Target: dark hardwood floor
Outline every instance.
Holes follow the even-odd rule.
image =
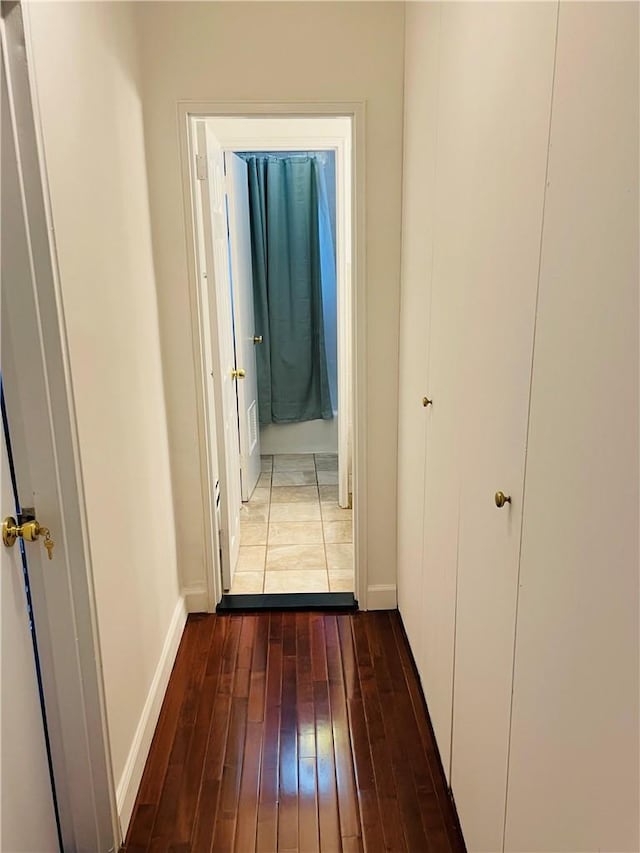
[[[273,853],[277,851],[346,851],[432,853],[464,851],[399,615],[394,611],[342,615],[309,612],[190,617],[183,636],[136,803],[125,848],[128,853],[172,851],[227,851]]]

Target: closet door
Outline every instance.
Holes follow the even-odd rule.
[[[422,607],[425,463],[427,432],[433,409],[423,398],[432,399],[428,378],[428,351],[433,238],[436,136],[438,39],[440,4],[414,3],[407,7],[405,81],[405,111],[401,317],[400,322],[400,355],[398,465],[398,605],[420,675],[425,681],[423,631],[426,619]]]
[[[505,847],[510,851],[639,851],[639,829],[638,540],[639,509],[638,486],[638,332],[639,150],[638,3],[565,3],[560,8],[557,57],[532,390],[521,563]]]
[[[455,342],[455,368],[456,464],[460,475],[451,764],[451,784],[469,851],[499,851],[503,844],[512,670],[526,435],[557,17],[557,5],[531,4],[447,4],[442,11],[439,149],[441,172],[438,194],[440,220],[436,238],[434,294],[442,293],[443,313],[449,311],[445,328]],[[431,507],[437,507],[441,477],[430,481]],[[493,495],[501,489],[512,500],[497,508]],[[450,393],[446,383],[437,393],[434,376],[434,397]],[[456,542],[455,532],[450,518],[446,536]]]

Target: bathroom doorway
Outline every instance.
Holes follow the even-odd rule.
[[[316,594],[356,597],[354,534],[353,333],[353,241],[352,118],[345,116],[299,117],[208,116],[190,117],[193,207],[204,366],[212,514],[218,534],[220,592],[226,597]]]

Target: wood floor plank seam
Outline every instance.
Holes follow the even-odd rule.
[[[353,620],[349,617],[338,617],[338,626],[347,700],[348,716],[350,736],[354,747],[354,771],[356,780],[358,808],[361,819],[362,836],[365,853],[374,853],[385,848],[382,827],[383,822],[377,790],[375,784],[370,740],[366,733],[366,721],[359,679],[356,674],[353,632]]]
[[[205,754],[202,788],[206,787],[211,797],[212,808],[208,811],[199,808],[196,818],[193,847],[198,850],[209,852],[212,848],[220,802],[222,787],[222,775],[224,767],[224,751],[218,748],[218,743],[212,743],[212,735],[217,712],[221,723],[220,730],[224,735],[219,745],[226,746],[231,720],[231,707],[235,678],[229,677],[229,673],[224,670],[230,666],[230,657],[233,661],[233,671],[235,676],[235,666],[240,636],[240,623],[237,617],[231,617],[228,623],[221,663],[220,684],[227,675],[228,687],[226,691],[219,691],[219,695],[214,703],[214,712]],[[204,818],[199,823],[198,818]],[[208,824],[203,823],[208,819]]]
[[[352,623],[358,674],[372,759],[374,777],[380,812],[384,814],[383,833],[386,851],[407,851],[400,815],[400,806],[389,745],[386,739],[384,729],[384,719],[381,708],[363,621],[355,617]]]
[[[192,619],[190,623],[196,638],[187,685],[177,721],[176,732],[169,757],[162,794],[159,801],[151,833],[150,846],[154,844],[154,839],[162,839],[175,823],[179,791],[181,783],[185,757],[192,732],[189,723],[196,692],[198,692],[200,679],[206,667],[206,657],[203,666],[202,657],[202,646],[208,645],[208,627],[203,620]]]
[[[399,617],[391,623],[403,670],[403,675],[413,707],[423,745],[428,759],[427,764],[441,813],[444,819],[450,846],[454,853],[463,853],[466,849],[437,746],[416,666],[412,656],[402,621]]]
[[[401,853],[464,853],[464,844],[437,752],[433,732],[398,611],[351,614],[264,611],[260,613],[189,616],[181,640],[134,809],[125,853]]]
[[[421,738],[414,705],[406,682],[398,648],[390,619],[381,616],[378,621],[380,634],[384,641],[384,648],[394,648],[399,666],[392,667],[387,656],[387,666],[397,700],[396,714],[403,713],[399,730],[404,741],[404,750],[411,769],[414,786],[420,807],[420,819],[431,849],[451,853],[451,846],[442,814],[440,810],[428,756]]]
[[[194,810],[189,839],[190,849],[202,849],[203,844],[197,841],[197,834],[199,827],[198,817],[201,812],[201,805],[203,798],[203,793],[207,788],[205,781],[205,771],[208,752],[217,712],[219,708],[217,701],[220,682],[222,676],[224,657],[224,649],[227,641],[228,633],[227,628],[229,623],[225,623],[224,630],[220,631],[221,636],[219,657],[216,661],[213,655],[213,651],[216,647],[213,636],[206,671],[215,677],[215,692],[212,698],[211,712],[208,723],[197,787]]]
[[[256,853],[270,853],[277,848],[278,829],[279,759],[280,745],[279,741],[282,686],[282,613],[270,613],[269,618],[267,661],[267,675],[265,699],[265,735],[261,773],[261,783],[258,812],[258,821],[256,841]]]
[[[342,847],[358,851],[362,850],[362,838],[360,816],[356,793],[353,744],[348,719],[348,711],[344,686],[344,670],[340,647],[337,621],[335,615],[328,615],[325,619],[325,643],[327,658],[327,671],[329,686],[329,710],[332,727],[332,737],[334,753],[334,766],[336,782],[336,792]]]
[[[222,667],[222,650],[224,638],[224,630],[216,624],[212,630],[202,684],[202,690],[185,765],[179,798],[177,823],[181,843],[192,845],[195,819],[202,786],[204,763],[214,709],[215,699]],[[205,684],[209,678],[211,681],[205,690]],[[211,668],[212,658],[215,663]]]
[[[402,818],[406,842],[409,850],[423,849],[432,853],[451,853],[444,823],[434,827],[425,819],[427,811],[426,801],[432,790],[427,790],[424,784],[419,784],[418,780],[426,775],[431,782],[430,772],[424,773],[422,769],[428,767],[427,756],[421,746],[412,704],[406,692],[402,690],[403,682],[399,682],[397,675],[398,667],[392,663],[400,664],[399,655],[393,654],[393,663],[389,658],[389,652],[398,652],[393,633],[387,630],[390,626],[388,613],[376,613],[368,631],[370,643],[376,635],[381,639],[379,661],[383,671],[383,679],[388,685],[393,698],[390,705],[392,714],[388,719],[392,737],[397,738],[398,744],[399,767],[394,766],[397,786],[402,784],[405,793],[401,800],[407,812]]]

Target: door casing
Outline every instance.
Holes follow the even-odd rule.
[[[351,168],[351,202],[352,232],[350,270],[352,311],[348,321],[351,343],[351,373],[349,387],[342,387],[342,398],[351,402],[352,466],[352,492],[354,496],[354,535],[355,595],[362,610],[367,608],[367,530],[366,413],[367,409],[366,388],[367,374],[365,240],[365,104],[361,102],[209,102],[184,100],[178,103],[178,121],[183,189],[184,215],[187,234],[187,257],[196,391],[202,502],[207,588],[207,610],[213,612],[222,595],[219,537],[216,520],[214,491],[215,483],[211,482],[209,461],[212,450],[208,445],[208,434],[206,428],[206,378],[204,358],[201,297],[197,273],[197,249],[192,190],[194,178],[194,144],[192,127],[194,120],[215,117],[279,118],[348,117],[352,123]]]

